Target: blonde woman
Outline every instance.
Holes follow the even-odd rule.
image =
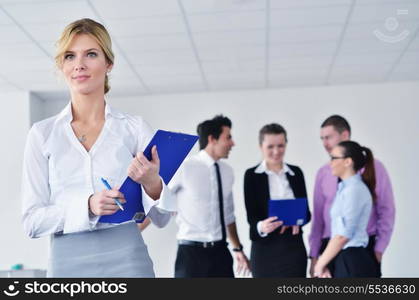
[[[24,156],[23,181],[23,223],[26,233],[32,238],[51,236],[51,245],[48,276],[53,277],[154,277],[153,265],[139,230],[134,221],[118,224],[98,223],[100,216],[114,214],[119,208],[113,199],[117,197],[122,204],[126,202],[124,195],[116,189],[107,190],[99,178],[105,177],[113,187],[120,185],[128,175],[143,186],[142,200],[147,216],[159,227],[165,226],[169,220],[173,205],[171,194],[159,176],[160,164],[156,148],[152,149],[152,161],[147,160],[142,152],[153,135],[153,130],[141,117],[128,115],[113,108],[105,101],[105,95],[109,90],[108,74],[112,69],[114,62],[110,36],[104,26],[90,19],[80,19],[66,26],[57,44],[56,64],[66,80],[72,99],[65,108],[57,115],[34,124],[28,135]]]

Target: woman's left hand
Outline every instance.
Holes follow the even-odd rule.
[[[152,160],[150,161],[146,158],[142,152],[137,153],[136,157],[132,161],[128,169],[128,176],[136,182],[142,185],[145,191],[150,197],[154,199],[158,199],[160,194],[162,190],[162,185],[159,173],[160,166],[160,162],[156,146],[153,146],[152,151]]]
[[[316,264],[314,268],[314,277],[323,278],[331,278],[331,274],[328,268],[320,262],[319,264],[320,259]]]
[[[332,278],[330,271],[328,268],[324,268],[323,272],[321,273],[319,277],[322,278]]]

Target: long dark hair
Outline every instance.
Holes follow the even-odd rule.
[[[353,159],[353,167],[356,173],[363,168],[364,168],[362,175],[363,180],[367,186],[372,196],[374,203],[377,197],[375,191],[376,185],[376,179],[373,153],[369,148],[361,146],[356,142],[352,141],[343,141],[337,145],[343,148],[343,156]]]

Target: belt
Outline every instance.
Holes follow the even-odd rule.
[[[227,242],[222,240],[210,242],[202,242],[186,240],[178,240],[178,244],[180,245],[197,246],[195,247],[210,248],[220,246],[227,246]]]

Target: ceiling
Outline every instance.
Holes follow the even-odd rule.
[[[46,95],[66,89],[63,80],[54,68],[54,44],[64,27],[74,20],[85,17],[92,18],[104,24],[111,34],[116,58],[110,81],[112,94],[125,96],[166,93],[303,86],[385,82],[390,81],[419,80],[419,0],[187,0],[0,0],[0,92],[27,90]]]

